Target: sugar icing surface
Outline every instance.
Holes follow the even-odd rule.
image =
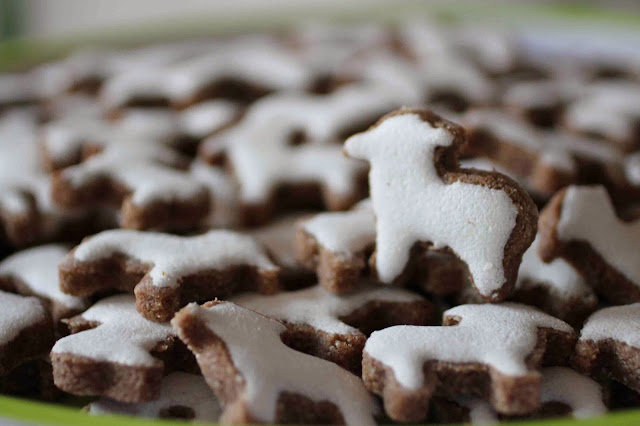
[[[410,251],[416,241],[431,241],[436,248],[449,247],[468,265],[475,285],[481,294],[489,295],[500,288],[506,280],[503,268],[504,249],[514,227],[517,215],[517,207],[504,191],[458,181],[450,184],[443,182],[436,170],[433,161],[435,148],[452,144],[452,135],[443,129],[435,129],[414,114],[403,114],[388,119],[369,131],[350,137],[345,144],[345,150],[352,157],[370,160],[371,166],[369,177],[373,207],[376,217],[376,264],[378,275],[383,282],[390,282],[400,275],[409,258]]]
[[[562,321],[529,306],[512,303],[500,304],[461,305],[448,310],[444,313],[445,317],[461,318],[458,325],[446,327],[430,326],[395,326],[374,332],[367,341],[364,351],[372,358],[391,368],[397,381],[405,388],[417,390],[424,384],[423,364],[427,361],[433,360],[458,363],[483,363],[508,376],[520,376],[530,372],[526,365],[526,359],[534,349],[538,339],[538,328],[547,328],[565,332],[573,332],[572,327]]]

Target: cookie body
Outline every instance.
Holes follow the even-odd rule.
[[[539,251],[541,258],[546,262],[558,257],[563,258],[579,271],[596,291],[613,303],[627,303],[640,300],[640,253],[637,249],[637,242],[640,237],[640,220],[625,222],[618,217],[606,190],[600,186],[570,186],[556,194],[542,212],[540,222],[540,233],[541,237]]]
[[[198,361],[207,382],[221,402],[224,410],[220,421],[243,423],[304,423],[308,422],[362,424],[374,424],[375,403],[358,378],[335,364],[291,349],[284,344],[282,339],[288,329],[282,323],[228,302],[210,302],[201,307],[194,304],[188,305],[171,321],[179,336],[197,356]]]
[[[566,362],[575,341],[573,329],[566,323],[525,305],[505,303],[493,305],[462,305],[446,311],[443,318],[444,327],[425,327],[395,326],[373,333],[365,345],[363,364],[363,378],[368,389],[383,397],[386,413],[393,419],[404,421],[420,421],[427,416],[431,395],[456,397],[467,396],[478,396],[487,401],[500,413],[510,415],[527,414],[537,409],[540,402],[540,376],[538,369],[543,364]]]
[[[640,309],[640,304],[636,303],[628,305],[609,307],[597,311],[590,316],[582,328],[573,359],[573,364],[578,370],[599,378],[611,378],[638,392],[640,388],[640,358],[639,354],[640,342],[638,338],[638,331],[640,324],[638,320],[638,313]]]
[[[383,282],[391,283],[399,278],[411,259],[412,250],[419,242],[441,249],[448,248],[468,265],[470,278],[484,299],[497,301],[507,297],[513,286],[522,254],[534,239],[538,212],[530,197],[512,180],[498,173],[458,169],[457,153],[464,141],[464,131],[460,127],[441,118],[428,110],[401,109],[384,117],[367,132],[352,136],[344,145],[348,155],[371,162],[370,183],[372,203],[376,218],[376,242],[375,265],[378,278]]]
[[[191,301],[204,301],[218,297],[225,297],[235,291],[245,290],[272,293],[278,289],[278,278],[279,268],[271,261],[261,245],[249,236],[226,230],[214,230],[195,237],[182,237],[165,234],[125,230],[111,230],[90,237],[72,251],[60,264],[60,284],[63,291],[69,294],[88,296],[102,290],[113,289],[135,293],[137,310],[145,317],[158,322],[168,321],[178,309]]]
[[[170,325],[153,322],[142,317],[136,310],[134,297],[129,295],[118,295],[103,299],[82,314],[69,320],[68,324],[72,334],[57,341],[51,352],[54,379],[56,386],[68,393],[79,395],[105,396],[121,402],[137,402],[153,400],[159,396],[160,386],[165,369],[165,362],[180,360],[175,335]]]
[[[220,414],[220,408],[211,390],[207,385],[203,377],[183,372],[173,372],[162,380],[158,399],[152,401],[139,403],[124,403],[105,398],[92,403],[87,407],[90,415],[110,415],[114,414],[152,418],[172,418],[196,421],[211,422],[218,421]]]
[[[318,285],[306,289],[267,296],[250,294],[244,294],[231,297],[229,301],[285,323],[289,329],[287,342],[288,346],[306,353],[334,362],[360,376],[362,352],[368,334],[376,330],[399,324],[428,325],[433,323],[434,315],[434,308],[431,303],[417,295],[401,289],[376,287],[361,285],[357,292],[343,296],[335,296]]]

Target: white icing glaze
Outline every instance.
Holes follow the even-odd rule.
[[[51,244],[27,249],[14,254],[0,262],[0,275],[13,277],[18,280],[37,296],[47,299],[71,309],[83,310],[88,306],[86,301],[82,298],[67,295],[60,290],[58,275],[58,265],[68,251],[67,246],[56,244]]]
[[[314,286],[309,288],[291,292],[287,292],[269,296],[249,294],[243,294],[231,297],[230,301],[275,319],[295,324],[307,324],[323,332],[334,334],[355,334],[359,333],[357,329],[344,323],[340,319],[370,302],[377,301],[405,303],[423,300],[420,296],[403,289],[384,287],[364,286],[355,293],[342,296],[338,296],[328,292],[320,286]]]
[[[488,297],[505,283],[503,264],[504,249],[515,224],[517,210],[509,196],[503,191],[460,182],[447,184],[442,181],[433,163],[434,150],[439,146],[449,146],[454,138],[444,129],[435,129],[414,114],[403,114],[388,119],[369,131],[350,137],[345,144],[345,151],[352,157],[369,160],[372,166],[369,177],[373,207],[376,217],[376,265],[379,278],[384,282],[391,282],[401,273],[409,259],[410,251],[416,241],[431,241],[435,248],[450,247],[468,266],[475,285],[480,293]]]
[[[538,338],[538,328],[548,328],[564,332],[573,332],[571,326],[530,306],[512,303],[497,304],[461,305],[446,311],[443,316],[448,317],[460,318],[460,323],[455,326],[445,327],[429,326],[397,326],[374,332],[367,341],[364,351],[372,358],[391,368],[397,381],[405,388],[417,390],[424,384],[423,363],[429,360],[459,363],[484,363],[503,374],[510,376],[520,376],[531,372],[526,365],[525,360],[534,349]]]
[[[567,242],[576,240],[588,243],[605,261],[637,286],[640,286],[640,250],[638,250],[638,241],[640,241],[640,220],[625,222],[618,218],[605,187],[599,186],[570,186],[567,190],[563,200],[559,220],[557,226],[557,234],[560,241]]]
[[[340,146],[333,144],[334,132],[341,130],[344,117],[350,110],[349,120],[354,119],[361,109],[352,98],[345,95],[352,92],[346,90],[326,97],[306,95],[276,95],[256,102],[238,125],[205,141],[203,151],[210,155],[224,151],[240,184],[242,202],[265,202],[279,184],[292,183],[318,182],[336,194],[348,195],[355,191],[355,179],[363,171],[364,165],[343,156]],[[301,146],[290,146],[289,139],[293,133],[302,129],[310,140]],[[336,112],[344,112],[339,116]]]
[[[141,262],[153,265],[148,273],[154,285],[161,287],[177,287],[181,278],[205,270],[217,270],[240,265],[251,265],[261,269],[270,270],[277,269],[258,242],[250,236],[227,230],[213,230],[201,235],[190,237],[183,237],[167,234],[118,229],[99,233],[86,240],[76,247],[74,256],[77,261],[90,262],[110,257],[115,254],[123,254],[134,258]]]
[[[114,414],[145,417],[150,418],[159,418],[163,409],[179,406],[191,408],[194,414],[193,420],[204,422],[217,422],[221,413],[220,407],[213,393],[202,376],[179,372],[173,372],[164,378],[161,384],[159,398],[153,401],[138,403],[124,403],[106,398],[101,399],[88,405],[90,415],[105,415]]]
[[[172,99],[178,100],[187,99],[211,83],[229,78],[236,79],[260,87],[264,87],[278,90],[293,89],[302,90],[310,84],[314,76],[307,67],[291,53],[266,37],[246,37],[215,46],[209,54],[199,56],[172,67],[167,76],[166,88]]]
[[[100,153],[91,157],[86,161],[78,165],[66,168],[62,172],[62,176],[74,186],[78,187],[104,176],[109,176],[123,183],[132,193],[132,203],[142,206],[158,201],[176,200],[191,200],[205,192],[205,187],[192,178],[187,173],[162,165],[176,163],[179,159],[179,155],[167,148],[161,146],[154,142],[142,140],[125,140],[117,143],[111,143]]]
[[[101,90],[99,96],[100,102],[106,110],[122,108],[130,102],[134,100],[166,100],[169,95],[168,89],[169,77],[167,73],[163,70],[156,70],[145,68],[137,70],[136,69],[118,74],[106,81]]]
[[[195,138],[203,138],[211,134],[217,130],[228,124],[238,115],[240,106],[232,102],[223,100],[213,100],[194,105],[184,110],[180,115],[181,125],[185,134],[189,135]]]
[[[273,423],[276,418],[276,409],[278,397],[282,392],[297,393],[316,401],[329,401],[339,408],[346,423],[356,425],[375,425],[373,416],[376,412],[376,405],[360,379],[333,363],[291,349],[282,342],[280,335],[287,329],[282,323],[231,303],[223,303],[205,309],[192,303],[183,309],[203,321],[211,332],[220,337],[225,344],[235,367],[243,377],[247,389],[242,394],[253,417],[262,422]]]
[[[0,104],[7,104],[31,102],[36,100],[36,94],[32,83],[27,74],[14,74],[4,73],[0,75]]]
[[[294,245],[296,222],[305,214],[292,214],[276,220],[267,225],[249,232],[250,235],[266,247],[273,256],[278,264],[293,269],[299,269],[294,254]]]
[[[588,377],[584,376],[569,368],[563,367],[549,367],[541,370],[540,400],[541,404],[552,402],[559,402],[571,407],[571,417],[579,419],[591,418],[603,415],[608,411],[606,406],[603,402],[602,388],[598,383]],[[495,424],[499,423],[499,417],[488,402],[475,398],[457,398],[455,402],[468,409],[471,424]]]
[[[64,337],[56,342],[52,350],[52,354],[69,354],[99,361],[104,361],[132,366],[152,367],[159,363],[150,353],[159,343],[174,335],[172,328],[168,323],[157,323],[144,318],[136,311],[134,295],[116,295],[101,300],[82,314],[82,318],[87,321],[101,323],[97,327]]]
[[[569,368],[563,367],[549,367],[541,370],[542,375],[541,390],[541,403],[554,402],[561,402],[571,407],[572,412],[571,414],[573,418],[582,419],[603,415],[608,411],[606,406],[603,402],[603,397],[602,388],[600,384],[588,377],[584,376]]]
[[[376,232],[375,225],[375,218],[370,199],[362,201],[349,212],[340,212],[320,213],[307,220],[302,221],[300,225],[305,231],[316,239],[318,243],[328,250],[347,255],[358,252],[375,243]]]
[[[635,128],[635,122],[640,116],[638,109],[640,102],[640,88],[637,84],[623,81],[612,81],[590,85],[581,97],[568,106],[563,120],[572,128],[587,133],[595,133],[614,140],[626,140],[633,135]]]
[[[200,160],[196,160],[191,165],[189,172],[190,176],[195,180],[206,187],[212,201],[212,208],[205,222],[208,227],[233,227],[239,223],[238,188],[231,176],[220,167],[211,166]]]
[[[565,299],[590,300],[594,298],[593,292],[584,279],[571,265],[561,258],[556,259],[549,263],[542,262],[538,254],[539,239],[538,235],[532,244],[523,256],[520,266],[516,283],[516,288],[521,288],[525,281],[531,281],[537,284],[546,286],[558,297]]]
[[[25,297],[5,292],[0,290],[0,345],[4,345],[10,342],[20,334],[25,329],[38,323],[43,321],[47,316],[46,310],[37,298],[31,297]]]
[[[608,307],[597,311],[588,318],[581,331],[580,341],[597,341],[611,339],[625,343],[635,348],[640,348],[640,302],[628,305]]]

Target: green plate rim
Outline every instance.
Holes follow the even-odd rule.
[[[594,6],[573,4],[547,5],[518,4],[500,5],[485,2],[479,3],[466,1],[453,3],[436,1],[427,3],[421,0],[397,1],[393,3],[367,5],[352,2],[350,7],[334,10],[317,4],[291,7],[285,15],[274,13],[261,14],[260,18],[248,14],[232,16],[218,16],[214,15],[183,20],[125,27],[114,30],[95,31],[50,38],[20,38],[0,43],[0,69],[20,68],[57,57],[82,44],[127,46],[156,40],[185,38],[219,34],[230,34],[245,31],[249,28],[256,31],[287,28],[304,19],[319,21],[331,19],[346,22],[356,22],[363,19],[387,22],[396,22],[408,16],[429,16],[445,20],[465,20],[469,19],[496,20],[538,19],[557,24],[573,24],[615,27],[621,29],[640,30],[640,14],[626,11],[607,10]],[[121,416],[90,416],[81,410],[62,405],[0,395],[0,418],[45,425],[85,426],[89,419],[93,426],[147,426],[151,425],[174,426],[185,425],[183,421],[137,418]],[[502,423],[537,426],[564,426],[579,424],[589,426],[612,426],[640,424],[640,410],[629,410],[610,413],[605,416],[588,419],[557,419]],[[213,425],[217,423],[193,423]]]

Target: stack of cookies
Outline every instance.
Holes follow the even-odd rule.
[[[586,57],[539,53],[514,35],[406,21],[399,25],[306,26],[289,32],[170,43],[118,50],[84,50],[22,72],[0,75],[0,222],[3,259],[0,263],[0,391],[5,394],[60,401],[75,396],[92,397],[89,414],[120,414],[231,423],[289,423],[490,422],[558,416],[584,418],[640,404],[640,59],[614,56]]]

